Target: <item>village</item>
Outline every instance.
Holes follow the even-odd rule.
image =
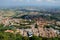
[[[44,19],[40,17],[40,18],[36,18],[33,22],[32,20],[26,20],[26,19],[22,19],[20,18],[20,19],[17,19],[17,18],[6,17],[6,18],[3,17],[2,16],[0,16],[0,24],[3,24],[5,28],[6,26],[9,27],[9,26],[13,26],[13,28],[16,28],[15,31],[12,30],[6,30],[4,32],[9,32],[9,33],[17,34],[17,33],[21,34],[22,36],[28,36],[28,37],[32,37],[34,34],[35,36],[47,37],[47,38],[56,37],[60,36],[60,31],[56,29],[55,28],[60,28],[60,27],[57,26],[56,25],[60,25],[60,21],[51,20],[51,21]],[[51,27],[51,26],[53,26]],[[55,25],[55,26],[54,25]],[[56,27],[55,26],[56,26]],[[54,28],[53,28],[54,27]]]

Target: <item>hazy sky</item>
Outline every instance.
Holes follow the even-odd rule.
[[[0,7],[5,6],[21,6],[25,5],[26,6],[31,6],[29,5],[33,6],[31,5],[36,6],[46,5],[51,6],[60,6],[60,0],[0,0]]]

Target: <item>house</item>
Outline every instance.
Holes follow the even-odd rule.
[[[14,33],[14,31],[10,30],[5,30],[5,32]]]

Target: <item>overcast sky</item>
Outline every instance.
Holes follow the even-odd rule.
[[[27,5],[31,6],[29,5],[38,6],[42,5],[55,6],[60,6],[60,0],[0,0],[0,7],[5,6],[23,6],[21,5],[29,6]]]

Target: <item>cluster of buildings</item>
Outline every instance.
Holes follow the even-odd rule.
[[[49,21],[42,18],[38,18],[34,24],[28,26],[32,27],[28,29],[16,29],[16,31],[15,32],[11,30],[5,30],[5,32],[16,33],[14,34],[19,33],[23,36],[29,36],[30,37],[34,35],[36,36],[47,37],[57,37],[59,35],[57,34],[58,32],[60,36],[60,32],[52,28],[44,28],[45,25],[52,25],[50,24],[56,25],[54,24],[60,25],[60,21],[58,22],[59,21],[56,22],[55,20]],[[16,19],[12,18],[14,19],[7,17],[9,18],[6,18],[0,17],[1,20],[0,23],[4,24],[5,26],[8,25],[19,25],[21,23],[19,22],[23,20],[21,19]],[[35,28],[35,26],[37,23],[37,28]],[[18,24],[13,24],[16,23]]]
[[[0,24],[4,24],[6,26],[12,25],[16,25],[16,24],[20,23],[20,19],[14,19],[10,17],[5,17],[7,18],[3,17],[1,18],[0,19]]]
[[[60,35],[60,34],[59,29],[57,33],[57,30],[51,27],[50,26],[50,25],[55,25],[59,24],[60,25],[59,23],[54,20],[51,20],[51,21],[41,18],[37,19],[37,20],[36,24],[37,23],[40,36],[45,37],[57,37],[57,35]],[[49,27],[45,27],[45,26],[49,26]],[[59,34],[57,34],[58,32]],[[55,27],[56,26],[54,26],[54,27]],[[57,27],[58,27],[58,26],[57,25]]]

